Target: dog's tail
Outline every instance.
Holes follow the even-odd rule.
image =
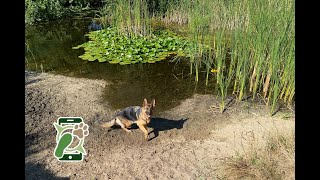
[[[116,120],[114,117],[112,120],[105,122],[101,123],[100,126],[107,128],[109,128],[113,126],[116,122]]]

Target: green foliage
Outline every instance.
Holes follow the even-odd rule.
[[[32,24],[38,21],[49,20],[56,19],[63,16],[64,12],[64,8],[62,4],[57,0],[26,0],[25,3],[25,23],[30,24]]]
[[[208,84],[208,78],[213,77],[216,81],[218,93],[222,99],[221,110],[225,108],[224,101],[231,88],[239,101],[249,94],[254,98],[258,95],[266,99],[266,103],[271,106],[271,111],[275,111],[275,106],[279,100],[289,104],[294,101],[295,91],[295,15],[295,5],[293,0],[276,1],[272,0],[235,0],[231,1],[223,0],[158,0],[154,1],[148,0],[109,0],[104,2],[104,6],[97,12],[104,28],[110,25],[115,28],[89,33],[90,41],[74,48],[84,47],[85,51],[81,58],[86,60],[124,64],[141,63],[152,63],[166,58],[174,53],[183,56],[189,57],[190,67],[190,74],[195,74],[195,80],[198,81],[198,77],[205,67],[206,77],[206,84]],[[49,0],[26,0],[26,21],[33,22],[39,19],[51,19],[62,16],[61,5],[59,1]],[[183,24],[188,41],[172,34],[163,32],[153,35],[151,25],[153,19],[161,20],[167,24],[174,23]],[[70,0],[73,4],[77,2],[92,2],[89,0]]]
[[[25,23],[28,24],[34,24],[35,22],[53,20],[69,16],[74,16],[84,11],[81,10],[86,10],[92,6],[96,6],[101,5],[101,1],[99,0],[26,0],[25,3]]]
[[[137,36],[141,35],[145,36],[151,34],[151,20],[150,15],[148,11],[148,2],[145,0],[110,0],[106,1],[103,7],[99,9],[98,14],[101,19],[104,26],[107,24],[111,24],[112,27],[116,27],[116,30],[120,33],[132,36]]]
[[[148,38],[143,36],[131,37],[124,35],[119,35],[115,28],[109,28],[99,31],[94,31],[87,34],[91,40],[83,44],[77,46],[72,48],[75,49],[84,48],[85,53],[79,57],[84,60],[93,61],[97,60],[100,62],[106,62],[123,65],[127,64],[142,63],[154,63],[165,59],[169,56],[175,55],[182,56],[188,56],[184,53],[190,48],[190,46],[187,41],[179,37],[172,32],[164,31],[158,31]]]
[[[271,106],[271,114],[275,111],[276,104],[281,100],[289,105],[294,101],[295,87],[295,63],[294,59],[295,55],[295,43],[294,39],[295,35],[295,5],[293,0],[274,1],[264,0],[255,1],[251,0],[235,0],[231,1],[219,0],[196,0],[192,1],[188,0],[181,0],[176,4],[172,2],[164,16],[163,21],[167,23],[187,24],[189,31],[189,39],[196,44],[207,44],[214,49],[208,53],[203,50],[202,46],[196,46],[192,49],[190,65],[190,70],[192,74],[194,70],[196,82],[198,79],[199,73],[204,64],[206,68],[207,78],[210,70],[214,71],[213,77],[217,80],[217,89],[219,94],[222,99],[221,110],[225,109],[224,100],[227,96],[227,91],[233,88],[232,93],[236,95],[238,100],[241,100],[250,93],[254,99],[257,95],[266,99],[266,103]]]

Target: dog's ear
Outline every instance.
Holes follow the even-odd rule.
[[[149,106],[148,105],[148,103],[146,98],[145,97],[143,103],[143,107]]]
[[[155,107],[155,99],[153,99],[151,105],[152,103],[152,107]]]

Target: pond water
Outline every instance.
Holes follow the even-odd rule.
[[[89,39],[84,36],[88,31],[88,27],[91,23],[91,19],[71,19],[65,20],[48,22],[26,27],[26,42],[28,49],[26,47],[26,54],[25,69],[30,71],[47,72],[69,76],[96,79],[103,79],[112,84],[106,87],[102,100],[109,102],[113,109],[120,109],[132,105],[141,105],[143,98],[156,99],[156,112],[161,112],[172,108],[178,105],[181,101],[190,97],[195,93],[204,94],[208,93],[213,94],[215,91],[213,80],[209,81],[209,85],[205,87],[205,73],[200,73],[199,82],[195,84],[194,75],[189,75],[190,69],[188,62],[181,62],[177,63],[166,60],[152,64],[138,64],[124,65],[84,61],[77,56],[84,54],[84,49],[74,50],[71,48],[87,41]]]

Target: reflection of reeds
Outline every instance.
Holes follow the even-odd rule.
[[[289,104],[294,100],[295,88],[295,65],[294,58],[295,44],[294,40],[295,36],[294,28],[295,20],[294,15],[295,13],[294,0],[274,1],[235,0],[233,1],[215,0],[174,0],[170,1],[160,0],[159,5],[160,12],[154,13],[154,9],[151,13],[149,8],[150,2],[146,0],[119,0],[117,1],[110,1],[106,7],[110,8],[109,13],[111,20],[113,26],[117,27],[120,32],[132,35],[147,35],[151,33],[151,28],[150,13],[156,19],[160,19],[168,24],[173,23],[184,24],[188,29],[189,34],[188,39],[194,43],[190,49],[193,54],[189,57],[190,61],[190,73],[195,75],[195,80],[198,81],[201,74],[199,70],[205,67],[206,85],[213,69],[215,71],[212,76],[216,79],[218,92],[222,99],[221,110],[224,110],[224,101],[227,96],[227,89],[233,88],[233,93],[241,100],[248,93],[252,93],[254,98],[261,93],[267,100],[268,105],[271,105],[271,113],[273,113],[275,106],[280,99]]]
[[[34,62],[36,68],[36,72],[38,70],[37,65],[36,59],[35,58],[28,44],[26,43],[25,42],[26,52],[26,53],[30,53]],[[25,55],[25,59],[27,67],[28,69],[29,67],[29,62],[27,57]]]

